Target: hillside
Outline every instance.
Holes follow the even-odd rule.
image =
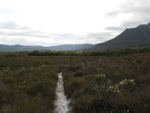
[[[135,28],[133,28],[127,29],[120,34],[116,37],[113,39],[103,43],[98,44],[88,49],[88,51],[99,51],[114,50],[122,49],[131,48],[137,48],[146,47],[150,47],[150,23],[146,25],[140,25]]]

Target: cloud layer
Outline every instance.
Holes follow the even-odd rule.
[[[67,44],[78,44],[91,43],[93,44],[105,41],[107,38],[108,37],[112,37],[112,35],[111,34],[107,32],[95,33],[89,33],[84,35],[70,34],[69,33],[65,34],[51,34],[39,31],[34,30],[26,27],[21,27],[15,23],[13,22],[8,22],[4,23],[1,23],[0,26],[0,43],[5,44],[15,44],[32,45],[39,45],[48,46],[52,45]]]
[[[107,16],[111,18],[119,18],[119,17],[124,15],[129,18],[127,18],[127,19],[123,21],[117,26],[110,26],[106,28],[107,30],[116,31],[121,31],[127,28],[135,27],[139,25],[140,24],[146,24],[150,22],[150,14],[149,16],[150,10],[150,1],[148,0],[126,0],[125,3],[124,3],[120,6],[118,10],[114,10],[110,12],[107,13]]]

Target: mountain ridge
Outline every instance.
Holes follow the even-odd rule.
[[[117,36],[114,38],[110,40],[103,43],[101,43],[97,44],[92,47],[88,48],[87,51],[99,51],[116,50],[121,49],[132,48],[149,47],[150,47],[150,23],[146,24],[143,24],[138,26],[134,28],[129,28],[125,30]]]
[[[15,45],[10,45],[0,44],[0,52],[9,52],[24,51],[32,51],[37,50],[41,51],[54,50],[58,51],[59,50],[70,51],[70,50],[74,51],[75,50],[79,50],[91,47],[92,46],[94,45],[90,44],[67,44],[55,46],[50,46],[46,47],[42,46],[32,46],[18,45],[19,44]]]

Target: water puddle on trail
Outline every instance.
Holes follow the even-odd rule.
[[[56,91],[56,94],[57,98],[56,96],[55,107],[56,105],[55,109],[55,113],[70,113],[69,110],[70,112],[69,104],[70,102],[67,98],[64,93],[64,85],[62,73],[58,73],[58,79]]]

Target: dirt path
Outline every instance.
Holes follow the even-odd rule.
[[[58,73],[58,80],[56,92],[57,100],[56,98],[55,104],[56,108],[55,109],[55,113],[69,113],[69,99],[68,101],[64,93],[64,86],[62,73]]]

